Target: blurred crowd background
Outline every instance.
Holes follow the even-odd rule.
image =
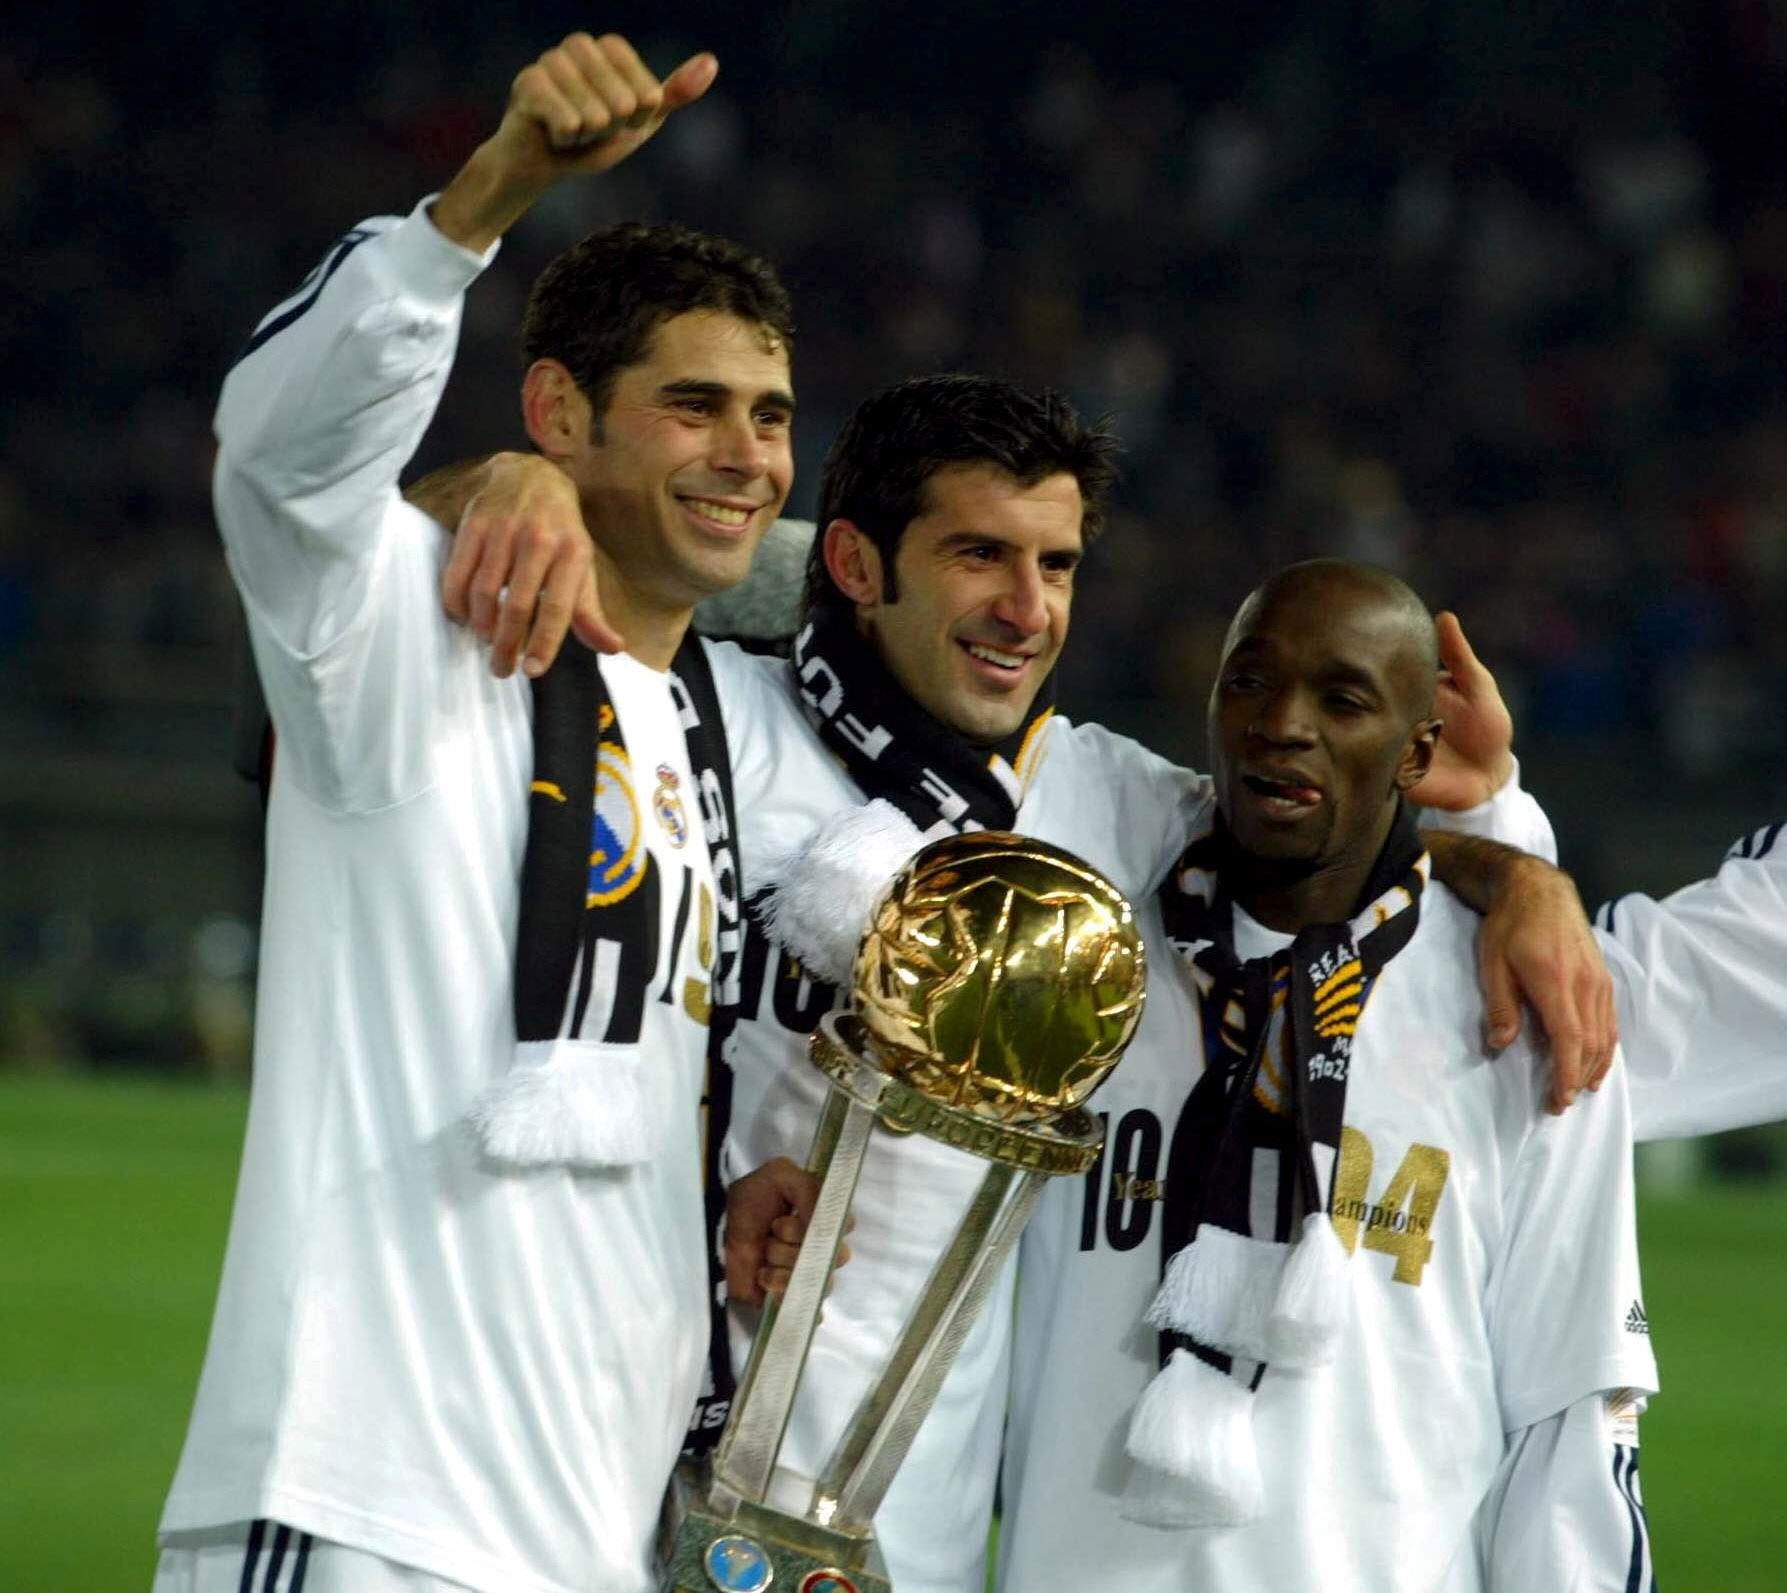
[[[809,514],[821,456],[842,416],[877,384],[949,367],[1052,383],[1116,422],[1128,449],[1118,511],[1084,578],[1062,703],[1201,764],[1203,700],[1225,616],[1267,568],[1319,552],[1365,557],[1404,572],[1435,606],[1454,606],[1515,707],[1526,781],[1548,804],[1586,897],[1670,887],[1711,870],[1728,840],[1787,811],[1787,143],[1787,6],[1778,1],[1312,0],[1266,7],[904,6],[868,0],[609,10],[324,0],[271,11],[171,0],[96,29],[81,8],[36,9],[0,43],[0,218],[11,282],[0,306],[0,964],[0,1065],[86,1063],[233,1073],[246,1066],[259,868],[256,802],[228,771],[240,623],[208,511],[209,413],[233,351],[342,230],[364,214],[407,210],[493,126],[514,70],[572,26],[625,31],[661,73],[703,46],[722,57],[718,88],[611,178],[560,189],[526,222],[469,302],[459,368],[418,467],[518,441],[516,328],[527,283],[547,255],[612,218],[674,219],[744,239],[779,265],[796,298],[799,479],[793,509]]]

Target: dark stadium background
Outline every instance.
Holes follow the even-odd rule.
[[[801,512],[835,424],[873,385],[951,366],[1051,382],[1117,421],[1129,450],[1119,512],[1085,574],[1063,704],[1201,762],[1202,699],[1223,617],[1265,568],[1319,551],[1387,562],[1463,620],[1515,706],[1526,781],[1547,803],[1586,896],[1671,887],[1711,869],[1728,840],[1787,811],[1787,6],[1776,0],[1305,1],[1262,7],[905,6],[838,1],[609,11],[330,0],[270,11],[178,0],[149,9],[28,6],[0,38],[0,371],[0,1395],[0,1586],[49,1592],[147,1582],[150,1528],[184,1419],[214,1286],[243,1107],[259,863],[255,803],[226,773],[238,619],[208,516],[209,411],[225,367],[256,319],[362,213],[408,209],[492,126],[512,72],[572,26],[625,31],[661,71],[703,46],[722,56],[719,87],[612,178],[558,191],[527,221],[470,300],[458,372],[420,464],[517,440],[515,324],[532,270],[592,224],[636,214],[734,234],[776,260],[797,297]],[[1786,1541],[1767,1491],[1787,1439],[1787,1397],[1774,1359],[1787,1205],[1770,1182],[1783,1142],[1766,1131],[1647,1158],[1646,1259],[1667,1392],[1647,1426],[1646,1467],[1666,1588],[1775,1589]]]

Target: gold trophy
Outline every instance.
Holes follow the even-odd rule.
[[[1145,954],[1128,900],[1099,872],[1065,850],[1003,832],[980,831],[944,838],[919,851],[883,894],[856,956],[851,1010],[830,1014],[811,1039],[811,1059],[832,1083],[808,1163],[823,1185],[787,1290],[768,1306],[713,1461],[685,1466],[673,1491],[664,1593],[889,1593],[872,1528],[873,1515],[1049,1177],[1085,1172],[1100,1151],[1103,1129],[1082,1104],[1118,1060],[1138,1024],[1144,996]],[[893,1130],[925,1134],[992,1163],[956,1233],[941,1253],[890,1354],[817,1480],[778,1470],[776,1462],[875,1121]]]

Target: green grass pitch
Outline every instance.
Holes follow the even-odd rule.
[[[234,1091],[126,1082],[0,1077],[0,1476],[0,1586],[12,1593],[71,1593],[150,1586],[154,1523],[175,1459],[203,1348],[227,1224],[246,1102]],[[1773,1593],[1787,1583],[1787,1524],[1777,1504],[1782,1457],[1787,1455],[1787,1372],[1780,1361],[1780,1325],[1787,1317],[1787,1194],[1778,1188],[1706,1191],[1645,1201],[1640,1216],[1648,1305],[1667,1391],[1644,1422],[1643,1473],[1664,1593]]]

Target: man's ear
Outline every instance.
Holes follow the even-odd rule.
[[[546,358],[536,361],[525,374],[522,389],[522,403],[525,425],[532,443],[548,458],[562,462],[587,448],[592,434],[592,413],[590,404],[566,366],[557,360]]]
[[[1405,793],[1414,788],[1430,770],[1443,728],[1443,720],[1431,719],[1421,723],[1413,732],[1397,771],[1395,786],[1398,791]]]
[[[881,598],[884,590],[881,553],[871,538],[853,522],[842,518],[833,520],[824,528],[822,546],[824,565],[834,584],[843,595],[858,607],[875,605]]]

